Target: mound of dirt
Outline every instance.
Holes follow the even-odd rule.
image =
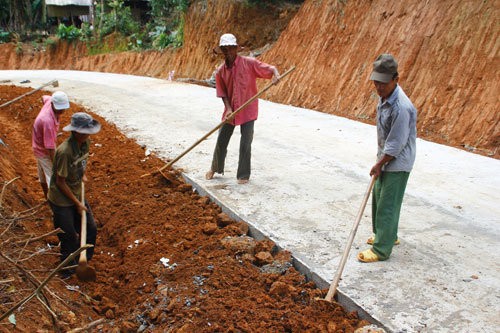
[[[162,165],[162,161],[151,155],[146,157],[143,149],[97,115],[92,115],[104,125],[101,132],[92,137],[86,196],[93,210],[98,227],[96,254],[89,265],[96,269],[98,278],[95,282],[82,283],[74,276],[66,280],[55,277],[41,293],[40,300],[33,298],[0,323],[0,332],[60,332],[90,325],[100,332],[351,332],[370,323],[359,319],[356,313],[347,313],[339,304],[316,301],[326,293],[316,288],[292,267],[290,253],[278,251],[270,240],[257,241],[246,236],[248,226],[233,221],[206,197],[201,196],[184,182],[177,171],[168,171],[168,179],[160,176],[140,177]],[[50,209],[42,199],[42,192],[37,180],[35,162],[31,149],[31,126],[41,106],[42,92],[38,92],[0,110],[0,180],[4,184],[0,200],[0,300],[0,313],[4,314],[18,302],[30,295],[58,264],[58,239],[52,234],[31,242],[27,240],[53,231]],[[27,89],[11,86],[0,86],[0,104],[24,93]],[[70,112],[66,112],[61,118],[61,125],[69,123]],[[71,104],[71,113],[85,110],[80,105]],[[58,140],[68,137],[66,132]]]

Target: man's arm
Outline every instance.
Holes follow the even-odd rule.
[[[69,198],[75,205],[77,208],[79,214],[81,215],[83,211],[87,211],[86,207],[78,200],[68,186],[65,180],[67,178],[56,175],[56,184],[63,194]]]
[[[222,97],[223,102],[225,107],[225,110],[222,118],[224,122],[225,121],[226,121],[228,116],[233,112],[233,110],[231,104],[229,100],[230,99],[226,97]]]
[[[394,159],[394,157],[386,154],[384,154],[380,160],[371,168],[370,172],[370,176],[375,176],[375,178],[378,178],[380,175],[382,171],[382,167],[387,163]]]

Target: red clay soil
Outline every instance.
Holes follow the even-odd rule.
[[[97,281],[82,283],[74,276],[67,280],[54,277],[43,292],[50,311],[35,297],[14,312],[14,316],[0,321],[0,332],[64,332],[100,320],[91,330],[97,332],[234,332],[350,332],[369,323],[359,319],[356,313],[348,313],[338,304],[314,300],[326,293],[309,282],[290,265],[291,255],[284,251],[276,251],[275,245],[269,240],[256,241],[243,235],[249,230],[245,223],[232,221],[210,200],[197,194],[189,184],[185,184],[177,171],[169,171],[169,181],[160,176],[140,177],[164,164],[154,156],[146,157],[143,149],[98,116],[94,115],[103,125],[101,132],[92,137],[91,156],[88,169],[87,198],[93,210],[98,227],[96,254],[89,264],[97,270]],[[4,314],[18,302],[31,294],[42,280],[58,265],[58,238],[52,235],[30,243],[23,240],[53,231],[50,209],[42,199],[42,192],[37,180],[35,162],[31,149],[31,126],[41,106],[42,92],[38,92],[0,110],[0,181],[4,184],[0,199],[0,314]],[[0,103],[10,100],[29,90],[13,86],[0,86]],[[69,122],[70,111],[62,116],[61,127]],[[80,105],[71,104],[71,113],[84,110]],[[66,132],[59,139],[68,137]]]

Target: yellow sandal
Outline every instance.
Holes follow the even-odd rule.
[[[366,244],[373,245],[374,241],[374,237],[372,236],[373,237],[368,238],[366,242]],[[400,245],[400,241],[401,240],[397,239],[396,240],[394,243],[394,245]]]
[[[366,263],[376,262],[379,261],[379,257],[370,249],[368,249],[359,253],[358,252],[357,259],[360,261]]]

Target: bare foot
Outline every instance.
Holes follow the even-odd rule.
[[[213,179],[215,172],[211,170],[210,170],[206,173],[205,177],[208,181],[209,180]]]
[[[249,180],[247,179],[238,179],[238,184],[245,184],[249,182]]]

